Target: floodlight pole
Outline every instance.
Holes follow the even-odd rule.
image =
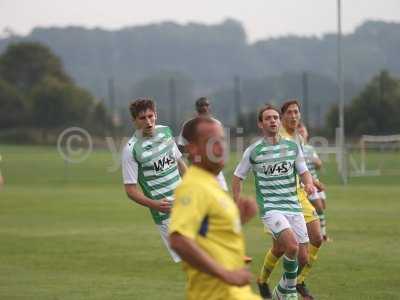
[[[337,69],[338,93],[339,103],[339,118],[340,146],[340,173],[341,179],[343,184],[347,184],[347,167],[346,152],[344,122],[344,89],[343,70],[342,47],[342,32],[341,15],[342,11],[341,0],[337,0],[337,23],[338,27],[337,40],[337,64],[338,62]]]

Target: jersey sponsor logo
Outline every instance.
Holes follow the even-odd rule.
[[[158,160],[153,162],[154,170],[157,172],[155,173],[160,173],[168,169],[175,164],[176,160],[172,153],[166,155],[165,156]]]
[[[263,171],[266,175],[271,176],[282,176],[288,174],[289,172],[293,167],[294,163],[289,161],[284,161],[273,164],[264,164],[263,167]]]

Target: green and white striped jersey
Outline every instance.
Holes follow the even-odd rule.
[[[144,194],[148,197],[154,200],[160,200],[166,198],[173,202],[173,191],[180,182],[181,178],[179,173],[177,161],[182,155],[179,151],[176,145],[170,127],[158,125],[155,128],[155,132],[153,137],[142,137],[140,131],[136,131],[132,138],[128,142],[123,151],[122,160],[123,179],[125,184],[139,184]],[[162,221],[169,218],[169,214],[150,209],[153,218],[156,224],[161,224]]]
[[[244,153],[241,161],[235,170],[234,175],[244,180],[251,168],[255,178],[256,196],[260,214],[263,217],[267,211],[277,211],[295,214],[301,214],[302,210],[297,195],[297,184],[296,175],[305,173],[307,169],[301,148],[295,142],[280,137],[277,144],[270,144],[267,140],[263,138],[249,146]]]
[[[304,144],[306,145],[303,145],[303,149],[304,155],[306,162],[307,167],[311,174],[314,179],[318,179],[318,175],[315,164],[313,161],[315,158],[319,158],[317,153],[315,149],[312,145],[308,144]]]

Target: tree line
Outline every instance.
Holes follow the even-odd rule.
[[[45,143],[49,132],[74,125],[86,127],[97,133],[102,134],[113,127],[109,116],[103,104],[95,99],[87,90],[78,86],[66,72],[60,59],[46,46],[38,43],[28,42],[24,42],[16,44],[11,44],[0,57],[0,130],[20,129],[21,139],[34,139],[33,135],[23,134],[24,130],[35,129],[42,133],[36,138]]]

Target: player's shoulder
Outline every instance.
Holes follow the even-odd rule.
[[[281,144],[288,145],[286,146],[292,147],[296,147],[297,149],[298,145],[293,139],[282,137],[281,140]]]
[[[245,152],[249,152],[249,154],[254,152],[262,148],[263,146],[263,138],[261,138],[251,144],[246,148]]]
[[[127,151],[132,152],[132,149],[133,151],[135,145],[137,144],[138,140],[139,139],[135,136],[132,136],[127,142],[125,145],[124,150]]]
[[[168,137],[172,137],[173,136],[171,128],[169,126],[163,125],[158,124],[158,125],[155,126],[155,130],[157,134],[163,134]]]

